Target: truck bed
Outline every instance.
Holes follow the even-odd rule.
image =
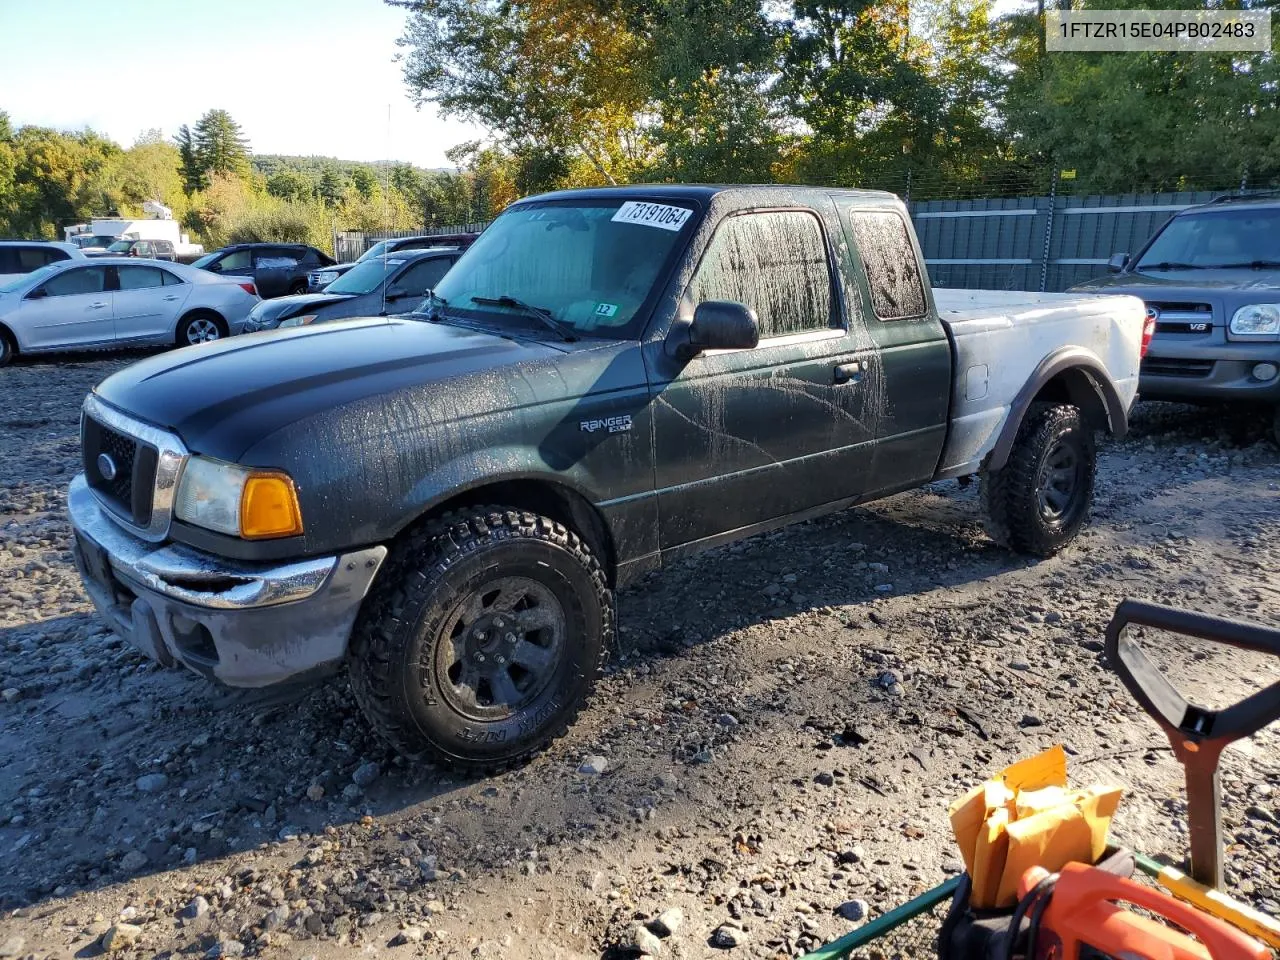
[[[1088,354],[1108,372],[1126,406],[1132,403],[1138,384],[1138,350],[1145,309],[1142,301],[1134,297],[936,288],[933,292],[940,317],[951,339],[954,365],[950,426],[939,472],[941,479],[976,473],[997,441],[999,432],[1020,389],[1029,382],[1039,366],[1054,354],[1067,349]]]

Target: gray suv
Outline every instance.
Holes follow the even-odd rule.
[[[1223,197],[1211,203],[1185,209],[1170,219],[1135,257],[1116,253],[1109,265],[1113,275],[1076,286],[1075,291],[1134,294],[1145,301],[1149,318],[1155,319],[1155,334],[1142,365],[1139,392],[1144,399],[1191,402],[1236,401],[1264,404],[1274,410],[1274,431],[1280,443],[1280,195]]]

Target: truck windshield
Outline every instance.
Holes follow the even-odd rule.
[[[384,259],[379,258],[359,262],[344,274],[323,288],[325,293],[348,294],[360,295],[370,293],[378,288],[386,275],[396,270],[404,264],[404,259]]]
[[[1280,261],[1280,208],[1236,208],[1210,211],[1180,216],[1171,220],[1143,254],[1136,270],[1180,269],[1206,269],[1230,267],[1246,267]]]
[[[132,245],[133,241],[127,240],[120,240],[111,243],[106,249],[110,252],[127,252]]]
[[[624,338],[639,337],[640,312],[661,276],[694,227],[692,207],[665,203],[617,199],[522,203],[497,218],[438,284],[435,293],[450,315],[500,317],[505,325],[539,328],[543,326],[523,308],[503,305],[518,301],[543,310],[579,335]]]

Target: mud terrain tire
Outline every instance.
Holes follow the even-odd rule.
[[[1096,467],[1096,448],[1093,431],[1077,407],[1065,404],[1033,406],[1021,425],[1005,467],[982,474],[982,499],[988,521],[988,531],[992,538],[1018,552],[1043,557],[1053,556],[1074,538],[1087,519],[1091,507]]]
[[[616,603],[600,563],[582,538],[562,524],[527,511],[490,505],[444,515],[410,532],[394,547],[363,608],[353,635],[349,660],[350,680],[356,699],[379,734],[401,754],[413,760],[426,759],[472,773],[486,773],[520,763],[550,744],[572,723],[594,686],[614,638]]]

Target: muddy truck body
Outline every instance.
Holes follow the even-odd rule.
[[[86,398],[82,422],[84,469],[69,489],[76,561],[91,599],[110,625],[153,658],[237,687],[295,682],[347,666],[358,701],[380,733],[404,754],[482,770],[517,762],[548,743],[574,719],[615,642],[615,590],[676,557],[944,478],[979,477],[992,535],[1019,552],[1052,555],[1085,523],[1092,495],[1097,431],[1123,435],[1138,376],[1145,312],[1137,298],[932,290],[906,209],[890,194],[809,188],[668,186],[569,191],[518,201],[491,225],[416,312],[249,335],[142,360],[106,379]]]

